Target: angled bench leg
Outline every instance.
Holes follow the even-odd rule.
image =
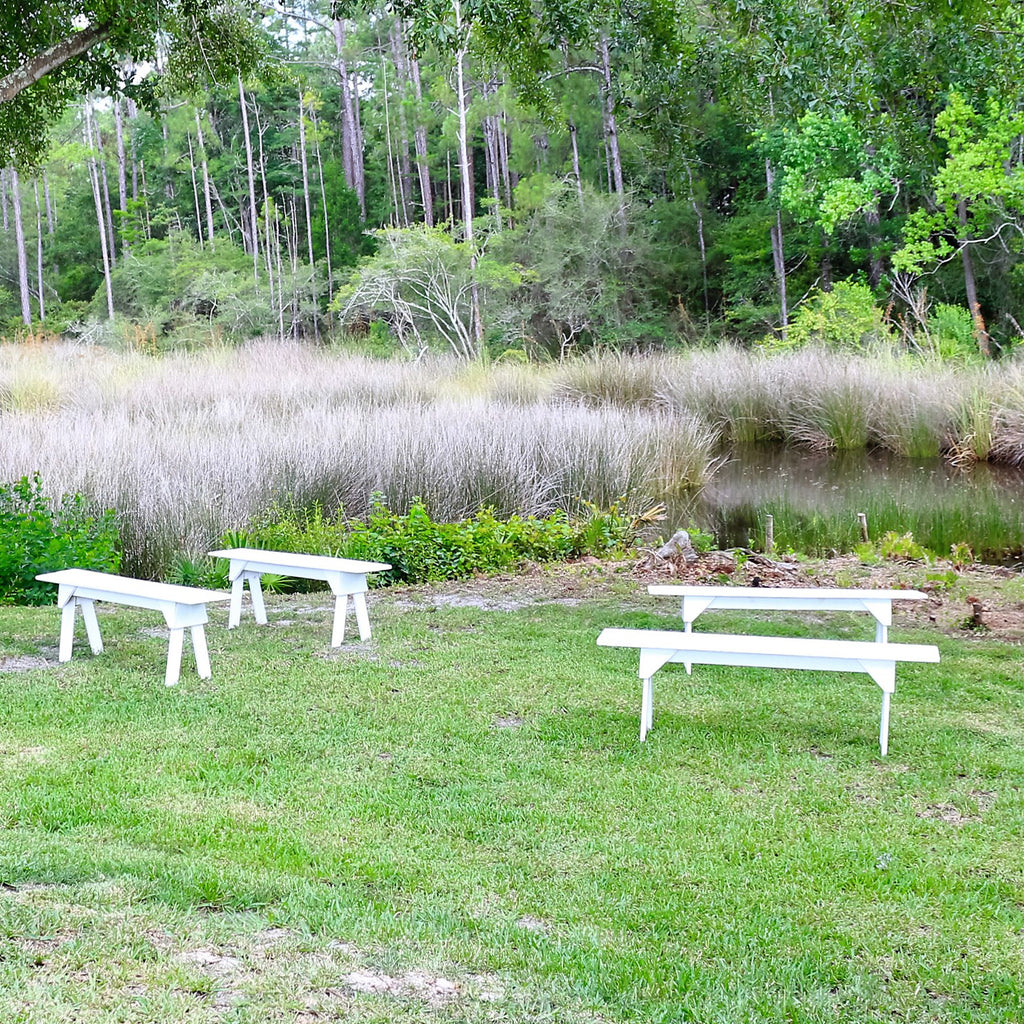
[[[190,626],[194,655],[198,674],[200,678],[206,679],[210,678],[212,674],[207,644],[205,636],[205,630],[203,625]]]
[[[74,626],[76,603],[72,600],[62,606],[61,615],[61,623],[58,658],[61,663],[69,661],[72,655]]]
[[[365,599],[365,593],[354,593],[352,597],[361,640],[369,640],[371,636],[370,624]]]
[[[333,620],[332,636],[331,643],[332,647],[336,647],[340,646],[344,639],[348,600],[350,595],[346,594],[338,594],[336,598],[335,610]]]
[[[173,686],[178,682],[180,675],[185,629],[191,630],[193,649],[198,673],[201,678],[210,678],[211,672],[204,627],[208,620],[205,605],[182,605],[169,603],[163,610],[164,616],[170,631],[165,686]]]
[[[75,601],[81,608],[91,649],[94,654],[98,654],[104,651],[93,601],[80,598]]]
[[[170,632],[168,656],[165,678],[165,685],[169,687],[174,685],[179,681],[182,656],[184,635],[184,627],[180,628],[172,628]]]
[[[891,692],[883,691],[880,730],[880,748],[881,756],[887,756]]]
[[[640,720],[640,742],[644,742],[647,734],[652,727],[653,719],[653,690],[652,677],[642,679],[642,700]]]
[[[258,624],[266,624],[267,620],[262,590],[260,573],[253,571],[240,571],[234,578],[232,584],[232,595],[230,604],[228,628],[234,628],[240,624],[244,588],[247,581],[255,619]]]
[[[76,597],[68,588],[59,587],[58,604],[61,608],[61,624],[58,655],[59,662],[66,662],[71,659],[73,647],[74,627],[76,608],[81,607],[82,613],[91,650],[95,654],[101,653],[103,649],[102,641],[93,601],[89,599]]]
[[[868,673],[882,690],[882,702],[879,739],[881,756],[886,756],[888,749],[888,739],[891,697],[895,690],[895,673],[896,665],[895,661],[872,661],[866,660],[861,662],[862,670]]]
[[[232,582],[232,594],[230,603],[228,629],[234,628],[240,624],[241,610],[245,580],[243,575],[237,575]]]
[[[250,596],[252,602],[255,620],[259,624],[267,624],[267,618],[264,601],[261,582],[261,578],[259,572],[249,572],[245,574],[249,584]]]

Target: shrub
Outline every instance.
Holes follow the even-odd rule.
[[[391,563],[391,571],[374,576],[377,585],[399,582],[415,583],[463,578],[477,573],[510,570],[526,560],[546,562],[588,555],[605,556],[624,552],[636,543],[636,523],[616,506],[604,510],[588,505],[582,515],[572,516],[560,511],[546,517],[514,515],[500,520],[491,508],[482,508],[465,520],[445,523],[434,520],[423,502],[416,498],[406,513],[393,512],[378,499],[365,520],[326,516],[319,505],[306,510],[273,507],[255,521],[246,539],[253,546]]]
[[[116,571],[120,561],[118,534],[113,510],[92,514],[81,494],[65,495],[56,504],[43,494],[41,477],[37,473],[30,477],[23,477],[14,484],[0,485],[0,533],[3,537],[3,545],[0,549],[0,603],[45,604],[52,600],[53,586],[35,580],[36,574],[71,567]]]
[[[817,291],[798,307],[789,326],[785,347],[797,347],[810,343],[816,343],[833,348],[860,349],[874,342],[889,339],[889,334],[870,288],[865,285],[848,282],[837,282],[830,292]],[[776,341],[770,345],[781,346],[782,342]]]
[[[937,303],[930,313],[928,320],[928,327],[932,342],[932,350],[940,359],[967,362],[977,361],[981,358],[975,338],[975,327],[970,311],[964,307],[945,303]]]

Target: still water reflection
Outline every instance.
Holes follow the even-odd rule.
[[[775,446],[736,448],[689,511],[691,519],[714,530],[722,547],[741,545],[763,538],[765,514],[774,515],[776,540],[807,550],[797,535],[810,529],[816,543],[845,549],[858,539],[857,512],[866,512],[873,537],[884,531],[913,532],[917,540],[939,552],[948,552],[950,543],[964,541],[989,558],[1015,557],[1024,547],[1024,470],[981,463],[969,469],[958,469],[939,459],[917,460],[861,451],[824,455]],[[834,526],[835,540],[826,539],[830,522]]]

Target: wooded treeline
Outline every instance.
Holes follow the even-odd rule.
[[[377,341],[416,349],[440,342],[463,356],[508,348],[560,354],[598,343],[641,346],[711,337],[853,340],[883,332],[911,345],[997,354],[1019,339],[1024,209],[1024,122],[1021,118],[1021,12],[1012,4],[851,2],[792,5],[766,0],[730,0],[709,6],[645,2],[563,7],[565,35],[521,40],[522,65],[537,62],[533,79],[518,65],[514,21],[497,49],[484,7],[455,0],[345,9],[312,0],[264,22],[269,60],[260,75],[221,82],[199,97],[164,86],[156,116],[122,95],[87,94],[65,111],[38,166],[0,172],[0,323],[64,330],[68,325],[119,319],[153,346],[266,333],[320,337],[344,325]],[[125,80],[162,72],[159,54],[153,67],[125,70]]]

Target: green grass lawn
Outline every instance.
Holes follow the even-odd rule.
[[[513,611],[448,606],[428,588],[372,594],[373,640],[331,651],[329,595],[268,597],[271,626],[225,630],[227,608],[211,609],[212,680],[198,680],[188,654],[178,687],[162,686],[166,646],[153,613],[106,607],[100,617],[106,651],[93,658],[79,621],[74,660],[56,666],[57,610],[0,608],[0,662],[46,656],[51,665],[0,674],[0,1022],[267,1022],[374,1021],[647,1022],[1020,1021],[1024,1016],[1024,697],[1019,648],[966,635],[958,640],[894,627],[892,640],[940,643],[940,666],[899,665],[888,758],[878,757],[879,691],[868,677],[770,670],[668,667],[657,676],[654,732],[641,746],[636,652],[596,647],[603,626],[674,627],[673,609],[630,585],[576,604],[536,602]],[[851,615],[762,617],[722,613],[699,628],[872,638],[872,620]]]

